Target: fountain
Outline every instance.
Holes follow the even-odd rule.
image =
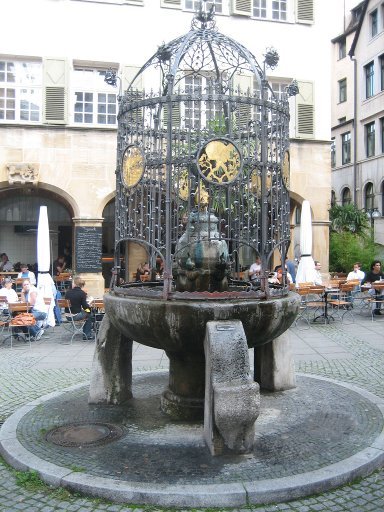
[[[170,360],[169,383],[161,398],[161,410],[176,420],[190,420],[204,417],[204,402],[213,414],[205,412],[206,422],[213,421],[212,431],[216,431],[218,422],[231,424],[231,409],[223,405],[228,399],[237,410],[238,441],[230,441],[226,433],[223,446],[242,452],[252,449],[252,443],[247,442],[258,414],[259,386],[271,390],[284,390],[295,386],[293,367],[284,333],[292,323],[298,310],[298,297],[290,292],[284,275],[282,285],[271,287],[267,278],[272,259],[284,262],[289,244],[289,95],[296,91],[290,86],[281,98],[276,97],[266,79],[266,69],[277,66],[278,56],[273,48],[266,51],[263,69],[249,50],[215,29],[214,9],[202,2],[187,34],[159,47],[157,51],[143,66],[121,98],[118,118],[115,265],[109,293],[104,298],[106,314],[98,338],[88,402],[95,404],[123,404],[132,398],[132,340],[165,350]],[[144,245],[152,270],[160,260],[164,269],[161,281],[153,272],[151,282],[120,284],[120,257],[125,248],[127,242]],[[261,258],[263,273],[257,287],[240,278],[242,269],[250,265],[258,254]],[[254,347],[255,377],[249,378],[248,347]],[[237,370],[223,378],[229,366]],[[151,88],[161,80],[160,92]],[[207,401],[207,388],[213,399]],[[107,80],[117,81],[111,73]]]
[[[215,30],[214,15],[204,4],[194,17],[190,33],[162,46],[143,67],[120,100],[117,171],[115,268],[110,290],[104,297],[106,313],[98,335],[90,386],[84,383],[40,398],[16,411],[0,429],[0,454],[17,469],[35,469],[47,484],[123,503],[142,503],[168,507],[237,507],[278,502],[318,493],[366,475],[383,464],[383,400],[363,390],[321,377],[297,375],[297,384],[289,349],[288,329],[298,311],[298,295],[291,293],[283,275],[282,285],[269,285],[268,269],[279,260],[284,262],[289,243],[289,196],[288,95],[296,91],[294,84],[282,98],[276,98],[266,79],[266,69],[277,64],[276,51],[267,50],[262,69],[248,50]],[[154,271],[149,282],[121,284],[120,265],[123,253],[129,266],[133,242],[146,248],[151,269],[164,270],[160,280]],[[170,363],[169,371],[132,372],[132,340],[167,351]],[[241,272],[260,256],[263,272],[256,286],[247,282]],[[254,351],[254,375],[250,377],[249,346]],[[152,89],[161,82],[160,93]],[[112,72],[106,79],[116,82]]]

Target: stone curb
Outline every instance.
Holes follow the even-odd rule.
[[[163,506],[200,507],[233,507],[251,504],[265,504],[288,501],[336,488],[357,478],[366,476],[384,464],[384,430],[379,434],[368,447],[344,460],[317,470],[287,477],[260,481],[228,484],[192,485],[171,485],[124,482],[83,473],[79,473],[45,461],[26,450],[17,439],[17,428],[21,419],[36,406],[67,391],[75,390],[85,385],[81,383],[70,387],[62,391],[50,393],[22,407],[7,419],[0,431],[0,452],[6,461],[18,470],[36,470],[44,481],[51,485],[65,487],[73,491],[122,503],[142,503]],[[376,405],[384,419],[384,400],[356,386],[336,381],[328,378],[305,374],[308,377],[326,381],[346,388],[359,394]],[[142,374],[147,372],[136,372]]]

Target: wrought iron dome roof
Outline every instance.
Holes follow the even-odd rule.
[[[127,90],[127,102],[133,99],[129,91],[142,89],[141,83],[142,79],[146,86],[145,75],[155,70],[161,74],[161,94],[165,95],[176,94],[180,92],[180,83],[188,77],[204,76],[210,84],[210,91],[217,94],[227,94],[231,92],[235,92],[234,77],[241,75],[254,76],[257,83],[257,89],[261,89],[261,84],[265,77],[265,67],[275,68],[279,59],[277,52],[272,48],[268,49],[264,56],[264,69],[260,66],[255,57],[246,47],[228,36],[221,33],[217,30],[214,16],[214,5],[209,11],[205,12],[206,4],[203,0],[192,21],[191,30],[185,34],[167,43],[163,43],[156,52],[142,67],[130,84]],[[268,86],[270,95],[274,96],[273,92]],[[125,102],[123,97],[122,102],[123,111]]]

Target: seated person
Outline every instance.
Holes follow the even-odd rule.
[[[315,266],[314,273],[314,285],[317,285],[322,286],[322,276],[320,270],[321,272],[321,264],[319,261],[315,260],[314,262]]]
[[[8,272],[13,270],[13,264],[10,262],[8,257],[6,253],[2,253],[0,256],[0,271],[3,272]]]
[[[381,263],[379,260],[375,260],[371,265],[371,269],[366,275],[362,281],[361,285],[368,283],[371,285],[376,282],[384,279],[384,275],[381,268]],[[373,301],[372,304],[373,315],[381,315],[382,313],[379,303]],[[368,290],[369,295],[376,297],[380,294],[379,290],[374,290],[376,289],[372,288]]]
[[[275,277],[275,282],[279,284],[283,284],[283,270],[281,265],[280,265],[275,268],[275,274],[274,279]],[[293,283],[293,279],[288,269],[287,265],[285,265],[286,275],[286,280],[288,284],[292,284]]]
[[[53,275],[58,275],[64,272],[64,271],[67,267],[67,264],[64,258],[64,256],[58,256],[57,261],[56,259],[53,263]]]
[[[0,297],[6,297],[8,303],[14,303],[20,301],[16,292],[12,287],[13,282],[12,278],[8,277],[6,278],[5,278],[3,282],[3,286],[0,290]],[[6,303],[2,303],[1,305],[0,303],[0,307],[3,311],[3,314],[8,314],[8,310],[7,305]]]
[[[29,269],[27,264],[22,263],[20,266],[21,273],[20,271],[17,278],[29,279],[31,285],[36,285],[36,279],[35,274],[31,271]]]
[[[286,257],[285,265],[286,263],[286,268],[291,276],[293,282],[295,283],[296,275],[296,268],[295,263],[291,260],[287,258]]]
[[[148,275],[150,274],[150,270],[149,265],[146,261],[145,263],[140,263],[140,264],[137,269],[136,276],[136,282],[140,282],[141,280],[141,276],[144,275]]]
[[[65,295],[65,299],[69,300],[71,304],[71,311],[66,310],[67,315],[68,314],[72,313],[74,321],[86,319],[86,321],[83,327],[83,340],[92,340],[92,327],[91,308],[87,301],[87,295],[83,289],[85,285],[85,281],[77,275],[73,280],[72,285],[72,289],[67,291]]]
[[[257,256],[254,263],[251,265],[248,274],[250,281],[254,284],[260,283],[261,267],[261,257]]]
[[[47,318],[47,307],[44,302],[43,298],[37,291],[36,287],[30,283],[29,279],[25,279],[22,284],[21,301],[26,302],[33,306],[31,311],[36,321],[36,325],[28,327],[29,333],[31,337],[35,340],[39,340],[44,333],[42,326],[42,322]]]
[[[349,273],[347,277],[347,281],[355,280],[359,280],[360,282],[364,279],[365,275],[366,274],[362,271],[361,270],[361,263],[357,262],[353,264],[353,270],[350,272]]]
[[[161,277],[163,275],[164,267],[164,260],[160,257],[158,256],[156,259],[156,270],[157,274]]]

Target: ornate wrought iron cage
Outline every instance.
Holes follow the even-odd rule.
[[[177,268],[189,270],[204,266],[204,259],[198,246],[203,238],[207,243],[222,241],[224,245],[215,266],[216,270],[222,263],[234,274],[254,261],[255,256],[260,255],[263,269],[268,269],[273,254],[276,250],[284,262],[290,239],[289,210],[289,88],[281,98],[276,97],[266,78],[266,68],[275,66],[279,58],[273,49],[266,52],[263,67],[258,64],[252,53],[239,43],[217,31],[213,11],[203,2],[193,18],[191,29],[187,34],[159,47],[156,53],[145,63],[120,99],[118,122],[115,241],[116,245],[115,267],[119,268],[122,243],[130,240],[146,247],[151,268],[155,268],[157,260],[164,267],[163,294],[167,298],[175,287]]]

